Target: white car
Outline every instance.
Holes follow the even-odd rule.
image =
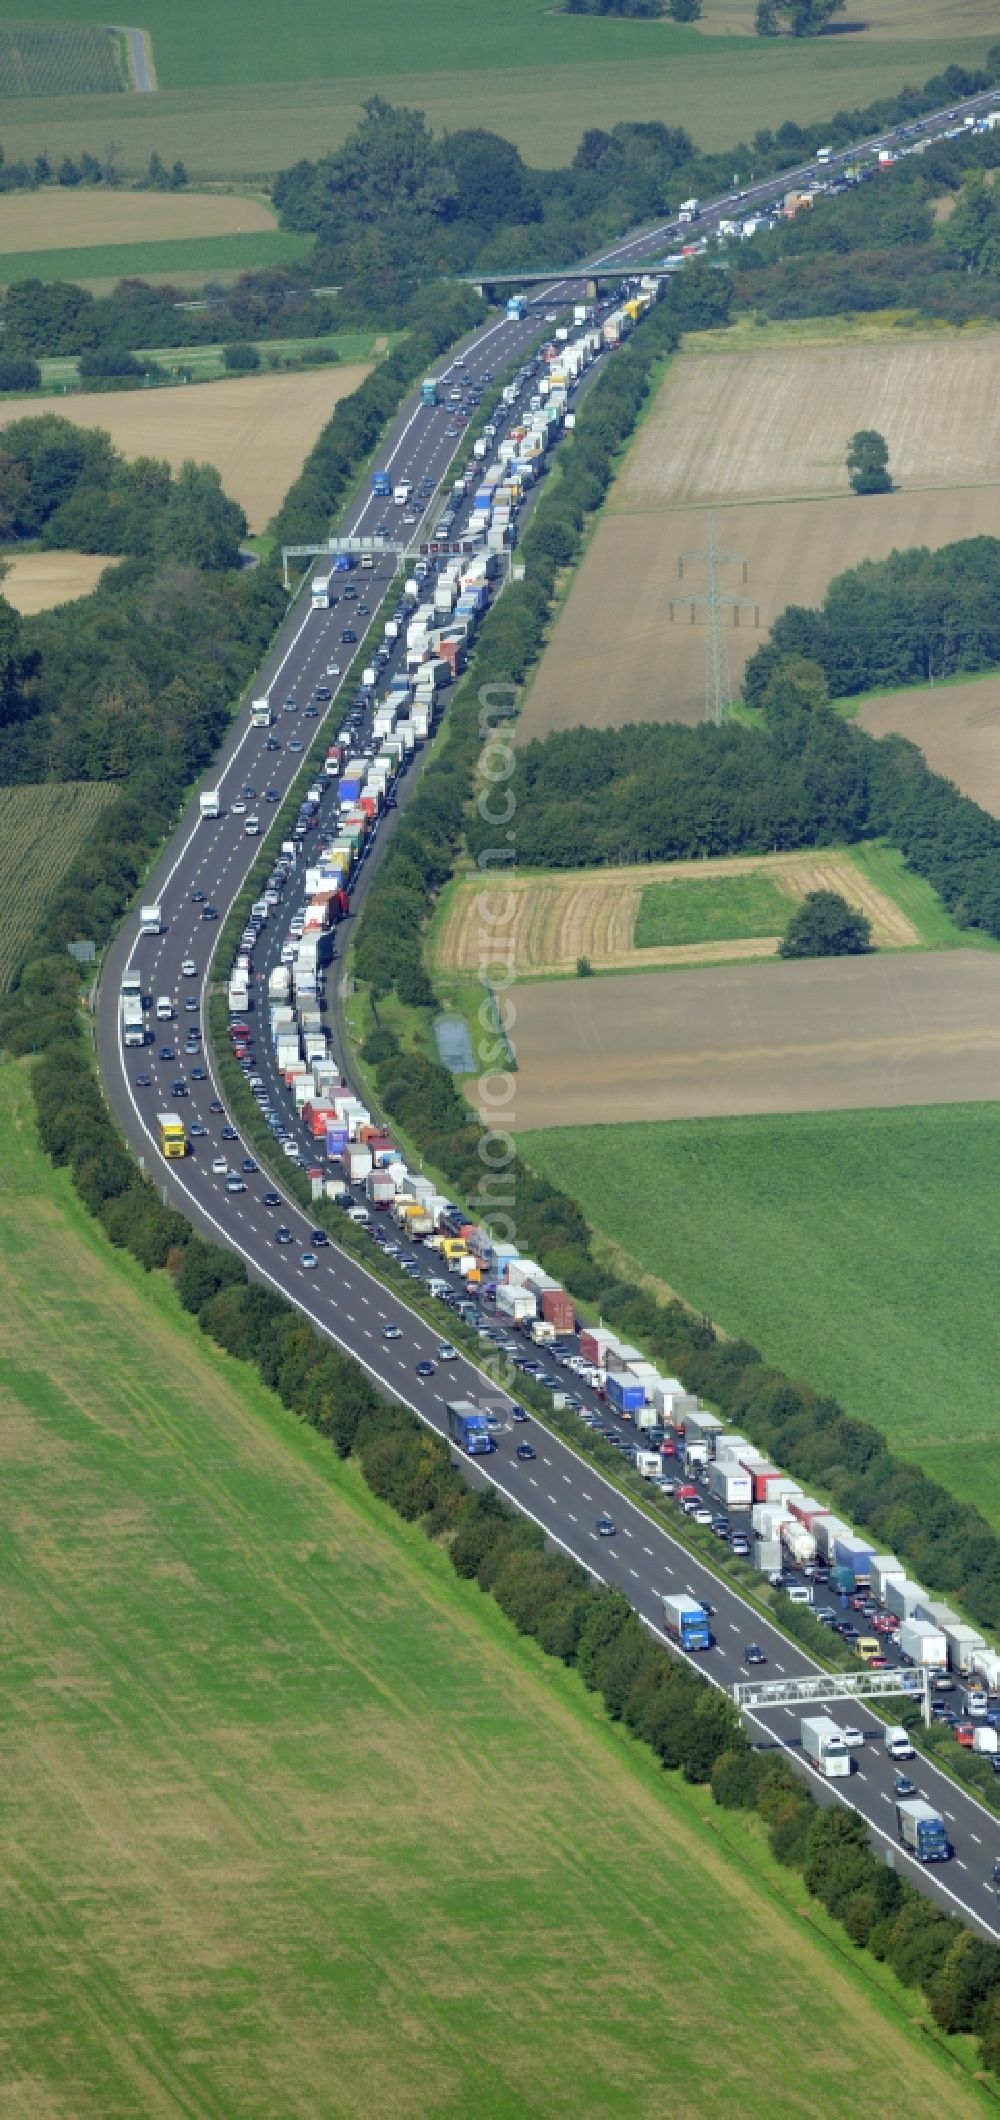
[[[457,1349],[450,1343],[444,1343],[436,1349],[438,1362],[449,1363],[458,1359]]]
[[[326,677],[338,677],[341,673],[341,669],[339,663],[333,662],[326,665]]]
[[[857,1726],[848,1725],[843,1728],[844,1742],[851,1748],[862,1746],[865,1740],[865,1732]]]
[[[701,1525],[710,1526],[712,1522],[712,1513],[708,1508],[698,1507],[692,1513],[694,1522]]]
[[[212,1168],[213,1175],[227,1177],[229,1168],[227,1158],[219,1156],[213,1159]]]
[[[226,1181],[226,1190],[231,1193],[240,1193],[246,1191],[246,1185],[244,1180],[238,1172],[229,1172]]]
[[[245,815],[247,806],[245,801],[238,800],[231,803],[230,807],[232,814],[239,816]]]
[[[182,963],[181,970],[183,976],[190,977],[197,976],[197,967],[195,961],[191,958],[185,958]]]

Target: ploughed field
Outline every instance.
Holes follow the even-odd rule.
[[[630,720],[701,720],[706,710],[705,560],[712,518],[724,593],[733,599],[724,634],[734,695],[738,693],[745,665],[787,604],[816,605],[832,577],[861,562],[914,544],[939,545],[1000,529],[1000,405],[995,388],[1000,335],[989,331],[968,339],[946,333],[931,339],[776,346],[759,353],[681,355],[668,370],[655,406],[640,428],[555,626],[518,721],[518,743],[572,726],[614,727]],[[846,440],[858,426],[885,431],[898,492],[860,499],[847,491]]]
[[[216,465],[228,496],[242,504],[253,532],[262,529],[300,470],[304,460],[340,399],[352,392],[370,371],[370,364],[345,365],[297,374],[257,375],[207,384],[67,397],[59,402],[58,413],[82,428],[105,430],[126,457],[149,456],[167,460],[176,470],[187,458]],[[38,412],[38,399],[25,398],[0,401],[0,426]]]
[[[862,726],[877,737],[893,731],[907,738],[919,747],[934,770],[944,775],[984,808],[1000,817],[1000,676],[993,675],[952,685],[904,690],[882,698],[870,698],[861,707],[857,718]]]
[[[1000,1444],[996,1424],[998,1234],[996,1203],[1000,1181],[1000,1103],[631,1126],[560,1126],[519,1139],[522,1154],[579,1202],[592,1225],[732,1335],[746,1335],[772,1361],[838,1397],[851,1412],[875,1422],[897,1446],[958,1494],[975,1501],[1000,1527]]]
[[[430,932],[428,956],[434,970],[443,974],[513,970],[518,979],[574,973],[578,958],[586,956],[595,970],[645,970],[774,955],[793,910],[810,890],[835,889],[871,919],[874,945],[893,949],[917,946],[922,937],[907,912],[842,849],[537,874],[527,870],[485,885],[480,878],[462,879],[448,891]]]
[[[853,2113],[859,2097],[928,2120],[978,2112],[981,2094],[923,2027],[928,2013],[886,1975],[872,1985],[791,1876],[763,1855],[758,1825],[667,1778],[597,1715],[575,1678],[515,1636],[488,1597],[455,1579],[444,1553],[371,1499],[357,1474],[183,1316],[167,1283],[112,1249],[35,1146],[24,1066],[0,1070],[0,1396],[5,1518],[0,1581],[10,1651],[0,1711],[6,1767],[0,1863],[8,1989],[3,2065],[6,2110],[77,2120],[131,2120],[132,2115],[494,2114],[704,2114],[734,2106],[758,2120],[810,2106]],[[768,1970],[769,2007],[760,2008],[760,1963]],[[681,1986],[663,1976],[671,1957],[684,1968]]]
[[[720,965],[691,970],[682,978],[662,970],[639,979],[624,975],[521,984],[514,991],[516,1019],[510,1029],[519,1062],[513,1124],[519,1130],[622,1122],[979,1101],[995,1098],[1000,1080],[1000,954],[961,949],[790,963]]]

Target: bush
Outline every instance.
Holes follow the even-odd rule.
[[[246,373],[258,371],[261,366],[261,355],[259,349],[250,342],[236,342],[225,345],[223,349],[223,361],[225,369],[231,373]]]
[[[36,360],[23,356],[7,354],[0,356],[0,391],[23,392],[37,390],[41,384],[41,370]]]

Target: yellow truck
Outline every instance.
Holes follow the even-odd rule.
[[[183,1121],[174,1113],[161,1113],[158,1118],[161,1151],[166,1159],[183,1158],[187,1151],[187,1136]]]

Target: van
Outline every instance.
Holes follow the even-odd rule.
[[[361,555],[360,564],[361,571],[373,571],[375,564],[375,559],[373,554],[367,552]]]
[[[897,1760],[908,1759],[914,1757],[914,1748],[906,1729],[901,1726],[890,1726],[886,1728],[884,1740],[885,1749],[890,1758]]]
[[[854,1646],[856,1654],[867,1662],[882,1653],[881,1644],[877,1637],[867,1636],[860,1636]]]
[[[173,1019],[173,1005],[169,996],[161,995],[157,997],[155,1010],[156,1020],[169,1021]]]
[[[790,1584],[787,1590],[789,1601],[799,1604],[813,1604],[813,1592],[811,1584]]]

